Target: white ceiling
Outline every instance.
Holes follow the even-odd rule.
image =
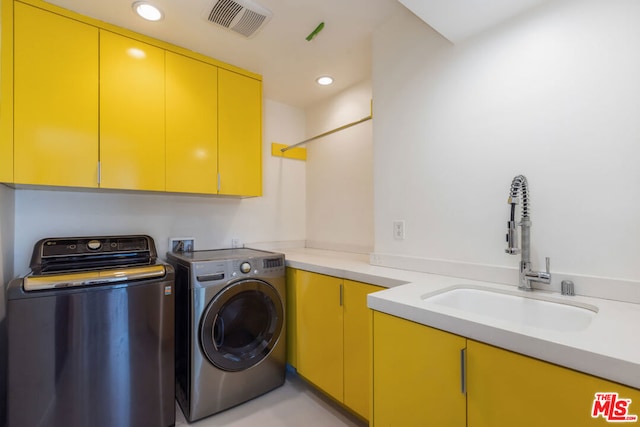
[[[452,42],[457,43],[526,11],[549,0],[398,0],[415,14],[446,38]]]
[[[149,0],[163,10],[165,18],[158,22],[148,22],[138,17],[132,10],[132,0],[47,0],[52,4],[192,50],[262,75],[265,97],[301,108],[312,105],[370,77],[371,73],[371,31],[403,6],[396,0],[253,0],[258,4],[270,10],[274,17],[254,37],[249,39],[213,25],[201,17],[202,10],[211,8],[212,0]],[[317,77],[326,74],[333,76],[336,82],[330,87],[320,87],[314,82]],[[326,23],[324,28],[310,43],[304,39],[322,22]]]
[[[273,13],[272,19],[253,37],[249,39],[210,23],[201,16],[204,10],[210,10],[214,0],[147,0],[161,8],[165,16],[161,22],[144,21],[133,12],[132,4],[136,0],[46,0],[52,4],[192,50],[262,75],[265,97],[297,107],[303,108],[328,98],[353,85],[371,77],[371,35],[374,28],[383,23],[404,5],[446,38],[455,43],[519,14],[547,0],[252,0]],[[333,76],[336,82],[327,88],[315,84],[315,78],[327,74]],[[322,22],[326,23],[323,29],[311,42],[304,40]]]

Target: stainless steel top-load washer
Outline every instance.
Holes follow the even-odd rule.
[[[158,260],[153,239],[147,235],[53,238],[40,240],[34,247],[30,274],[9,283],[7,291],[8,355],[8,388],[7,393],[8,427],[53,426],[80,427],[136,427],[143,426],[166,427],[175,425],[174,322],[174,275],[172,267]]]
[[[187,420],[191,422],[232,407],[278,387],[284,383],[286,370],[285,327],[285,262],[283,254],[244,248],[167,253],[167,261],[174,266],[176,273],[176,398]]]

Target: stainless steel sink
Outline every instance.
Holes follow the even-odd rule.
[[[486,287],[459,285],[434,293],[422,296],[423,302],[479,315],[486,316],[519,324],[554,331],[580,331],[586,329],[597,314],[598,308],[592,305],[561,299],[538,293],[534,294],[529,292],[502,290]]]

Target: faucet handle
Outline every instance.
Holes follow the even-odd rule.
[[[546,272],[549,273],[550,273],[550,257],[546,257],[545,260]]]

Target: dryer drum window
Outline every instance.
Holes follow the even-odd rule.
[[[207,308],[200,329],[200,340],[203,351],[209,361],[220,369],[228,371],[240,371],[252,367],[268,356],[278,340],[283,326],[284,314],[283,306],[276,290],[268,283],[260,280],[250,279],[230,284],[215,296]]]

